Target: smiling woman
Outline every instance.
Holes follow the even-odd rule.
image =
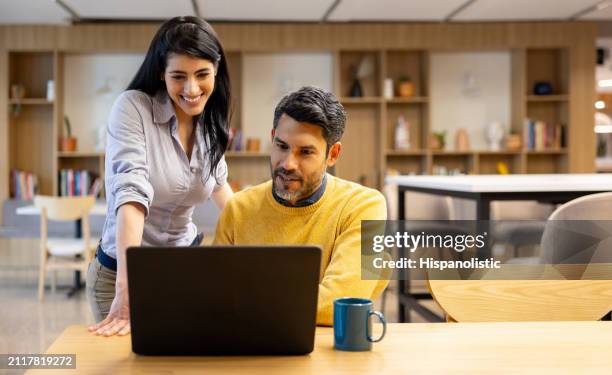
[[[223,49],[212,27],[197,17],[176,17],[164,23],[153,39],[143,62],[128,88],[115,102],[108,121],[108,139],[105,158],[108,211],[101,241],[87,274],[87,295],[97,324],[90,327],[90,331],[100,335],[126,334],[130,332],[129,307],[127,294],[126,249],[131,246],[149,245],[156,246],[198,246],[202,240],[192,220],[193,206],[212,197],[221,210],[233,193],[227,182],[227,167],[223,155],[228,143],[228,121],[231,98],[228,70]]]

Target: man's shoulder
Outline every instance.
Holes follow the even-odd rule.
[[[378,190],[367,187],[351,181],[345,180],[335,176],[331,176],[332,180],[333,180],[335,193],[336,195],[345,197],[348,199],[358,199],[369,198],[376,199],[384,201],[384,196]]]
[[[233,205],[238,206],[250,205],[253,201],[260,201],[265,199],[266,194],[271,193],[271,180],[267,181],[257,185],[247,187],[240,191],[235,193],[231,199],[228,203]]]

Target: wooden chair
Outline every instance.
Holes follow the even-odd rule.
[[[42,301],[44,297],[44,290],[45,278],[47,271],[53,271],[52,284],[52,290],[55,290],[56,279],[55,275],[57,270],[70,270],[86,272],[94,251],[96,244],[90,237],[89,212],[95,203],[95,197],[91,196],[81,197],[65,197],[35,196],[34,205],[41,211],[40,239],[40,260],[38,290],[38,298]],[[74,221],[81,220],[81,228],[82,238],[48,238],[48,220],[61,221]]]
[[[599,320],[612,310],[612,254],[609,250],[611,227],[612,193],[599,193],[575,199],[561,206],[551,214],[546,224],[541,244],[541,252],[538,264],[508,264],[503,266],[503,270],[491,272],[469,280],[443,280],[439,277],[429,280],[428,285],[434,298],[449,316],[447,320],[460,322],[507,321]],[[586,231],[591,242],[585,244],[581,237],[575,238],[581,228]],[[528,277],[519,281],[522,272]],[[558,220],[575,220],[571,222],[558,222]]]

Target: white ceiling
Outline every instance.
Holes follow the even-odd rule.
[[[204,0],[196,0],[202,16],[206,19],[214,20],[215,19],[221,20],[240,21],[244,20],[253,21],[320,21],[323,17],[328,9],[333,5],[334,0],[309,0],[305,1],[285,0],[222,0],[218,1]]]
[[[480,0],[473,3],[455,17],[454,20],[461,21],[500,21],[523,20],[557,20],[566,19],[602,1],[600,0]]]
[[[0,0],[0,24],[68,24],[73,16],[57,2],[66,4],[80,19],[131,20],[160,20],[179,15],[195,15],[194,4],[205,19],[213,21],[234,21],[255,22],[259,21],[320,22],[327,15],[328,22],[371,21],[435,22],[448,21],[448,15],[454,15],[449,21],[494,21],[569,20],[578,13],[580,20],[612,20],[612,0],[307,0],[118,0]]]
[[[365,21],[369,20],[392,21],[438,21],[443,20],[452,12],[466,2],[466,0],[373,0],[342,0],[329,17],[330,21]]]
[[[112,19],[161,19],[170,18],[183,15],[194,15],[193,8],[189,0],[104,0],[63,0],[63,2],[75,11],[81,18]],[[45,0],[51,2],[54,0]]]

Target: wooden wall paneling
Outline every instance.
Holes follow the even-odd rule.
[[[64,113],[64,53],[56,50],[54,54],[54,78],[55,92],[54,113],[52,149],[53,169],[54,172],[52,177],[53,195],[58,195],[59,185],[59,179],[58,175],[59,167],[58,153],[59,149],[59,139],[62,132]]]
[[[378,127],[380,119],[381,104],[377,103],[367,104],[360,103],[344,105],[348,114],[346,130],[342,139],[342,149],[340,157],[335,169],[337,176],[351,181],[355,181],[371,187],[376,187],[378,183],[378,164],[377,159]]]
[[[268,156],[254,157],[238,157],[226,156],[226,160],[228,165],[228,181],[233,184],[237,184],[241,188],[242,188],[248,185],[255,185],[268,180],[271,179],[270,164],[270,159]]]
[[[568,145],[567,170],[571,173],[591,173],[595,171],[596,137],[594,133],[594,104],[596,95],[594,87],[595,83],[595,52],[595,35],[591,38],[587,38],[581,43],[572,46],[570,50],[569,67],[570,71],[569,94],[569,121],[570,125],[567,131]]]
[[[426,88],[425,69],[423,55],[423,51],[417,50],[392,50],[387,52],[388,68],[388,72],[387,77],[393,79],[395,89],[397,89],[397,85],[402,77],[409,77],[414,85],[414,97],[427,96]],[[398,96],[397,91],[395,91],[395,96]]]
[[[362,90],[362,97],[377,97],[381,96],[379,79],[380,65],[379,57],[377,51],[366,51],[361,50],[357,51],[340,51],[340,89],[338,93],[340,97],[350,97],[351,89],[355,80],[355,76],[361,65],[365,63],[365,59],[369,59],[374,66],[374,71],[367,76],[359,80]]]
[[[68,52],[92,53],[113,52],[142,52],[147,51],[152,39],[160,24],[116,24],[98,25],[86,25],[66,26],[58,27],[56,31],[57,35],[57,45],[58,49]]]
[[[421,174],[425,173],[423,161],[423,156],[419,155],[407,156],[409,155],[394,156],[396,155],[387,155],[387,168],[395,170],[402,174],[408,175],[409,174]]]
[[[18,84],[24,86],[25,90],[25,98],[46,98],[47,86],[47,81],[52,80],[54,73],[54,56],[52,51],[45,51],[43,52],[11,52],[10,57],[10,62],[9,85],[14,85]]]
[[[231,115],[230,126],[236,129],[242,129],[242,99],[243,101],[242,92],[242,52],[226,52],[226,56],[228,65],[228,69],[231,81],[232,96]]]
[[[526,51],[522,48],[516,48],[511,50],[511,128],[512,132],[519,135],[523,144],[523,148],[525,148],[524,142],[525,136],[525,122],[527,107],[527,90],[526,86],[527,82],[526,67]],[[525,167],[526,159],[523,154],[515,157],[513,168],[514,167],[513,173],[525,173]]]
[[[10,140],[9,123],[10,109],[7,104],[8,100],[9,84],[7,78],[9,75],[8,65],[9,59],[8,51],[0,46],[0,78],[0,105],[0,203],[4,202],[9,196],[9,192],[10,154],[9,150]],[[3,210],[0,210],[0,225],[4,224]],[[0,41],[3,37],[3,31],[0,29]]]
[[[428,50],[423,50],[423,76],[425,84],[424,92],[427,96],[427,100],[423,108],[423,112],[420,141],[423,149],[427,151],[425,156],[422,161],[423,165],[423,174],[432,174],[433,158],[430,148],[430,140],[431,126],[430,122],[431,116],[431,106],[434,104],[429,100],[431,93],[431,71],[430,67],[431,57],[431,52]]]
[[[382,188],[385,184],[385,178],[387,166],[386,161],[386,141],[388,137],[388,128],[386,124],[388,113],[388,109],[385,103],[381,103],[377,135],[378,143],[377,147],[378,151],[376,154],[378,161],[378,176],[377,187]],[[385,79],[388,75],[387,55],[385,50],[381,50],[378,52],[379,62],[379,67],[380,65],[378,80],[380,86],[379,89],[382,97],[384,94],[384,83]]]
[[[527,49],[527,95],[533,95],[534,85],[538,82],[548,82],[552,84],[553,94],[557,95],[568,94],[567,80],[563,76],[562,64],[560,60],[564,55],[558,48],[547,48],[545,49]]]
[[[57,46],[57,38],[58,30],[64,26],[21,25],[23,26],[3,26],[3,36],[0,43],[5,49],[15,51],[46,51],[55,49]]]
[[[39,186],[41,194],[49,195],[53,193],[53,184],[54,166],[53,149],[56,143],[52,141],[53,139],[53,106],[49,105],[30,105],[23,106],[19,115],[13,117],[11,125],[14,136],[11,146],[13,150],[14,157],[11,167],[36,174],[39,180]]]
[[[565,172],[563,160],[558,154],[535,154],[529,153],[527,156],[527,168],[526,173],[544,174],[547,173],[561,173]]]
[[[433,163],[433,167],[437,167],[441,166],[446,168],[448,173],[452,173],[455,169],[462,173],[466,174],[471,173],[475,173],[474,168],[476,165],[473,160],[473,157],[471,153],[452,153],[445,153],[435,154],[434,152],[432,163]]]
[[[517,173],[521,173],[521,167],[522,169],[521,160],[521,154],[510,154],[498,153],[500,154],[492,153],[477,153],[477,157],[479,161],[478,167],[476,169],[478,174],[499,174],[497,164],[501,162],[506,164],[510,173],[512,174]]]

